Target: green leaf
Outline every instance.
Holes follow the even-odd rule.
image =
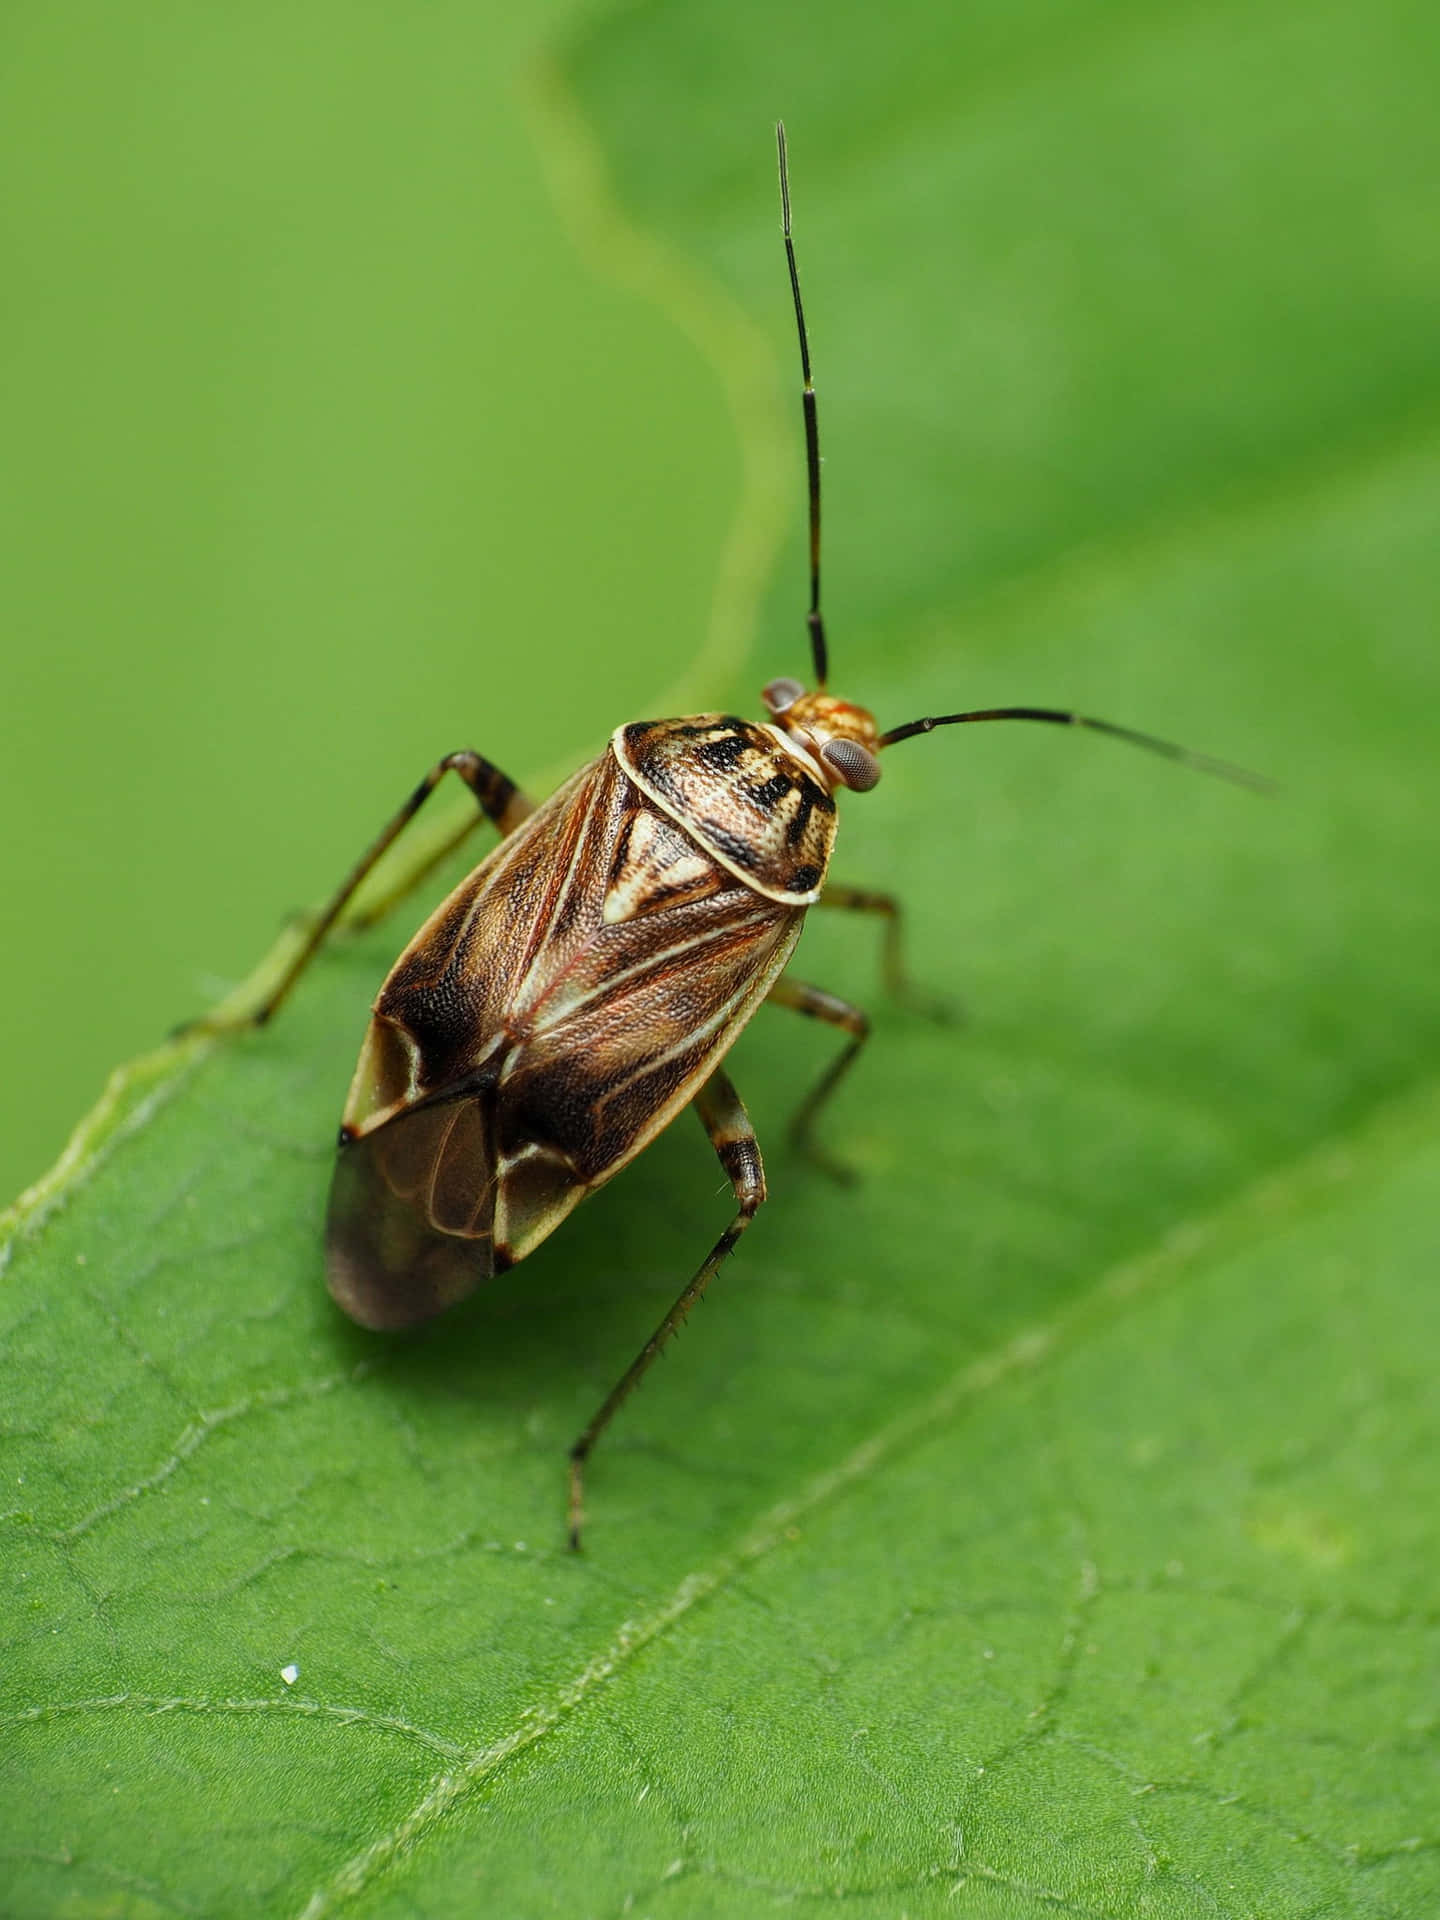
[[[827,1130],[866,1178],[838,1192],[785,1149],[784,1116],[831,1039],[765,1011],[736,1050],[735,1071],[767,1151],[772,1199],[688,1331],[595,1456],[587,1554],[563,1551],[563,1450],[729,1217],[698,1131],[683,1122],[513,1274],[414,1339],[380,1339],[339,1323],[319,1285],[317,1243],[333,1126],[368,1001],[403,929],[337,945],[263,1036],[179,1047],[124,1077],[65,1172],[16,1219],[0,1301],[7,1345],[4,1662],[8,1911],[27,1914],[738,1915],[767,1911],[976,1916],[1415,1915],[1438,1905],[1434,1197],[1440,1172],[1435,586],[1439,142],[1425,78],[1436,30],[1419,8],[1265,7],[772,11],[694,0],[600,19],[539,89],[541,138],[568,211],[596,251],[712,339],[742,422],[752,528],[781,468],[739,302],[793,370],[766,119],[786,102],[800,255],[822,396],[833,683],[892,723],[968,704],[1070,703],[1267,769],[1284,791],[1264,801],[1084,738],[1019,728],[943,734],[896,749],[877,792],[844,805],[837,878],[893,886],[908,902],[915,974],[966,1002],[958,1029],[886,1009]],[[696,701],[754,705],[750,683],[803,666],[799,547],[792,543],[753,655]],[[873,929],[816,915],[799,972],[874,1003]],[[586,125],[598,132],[638,235],[595,200]],[[534,646],[559,680],[583,636]]]

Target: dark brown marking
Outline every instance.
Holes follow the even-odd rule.
[[[790,777],[779,772],[757,786],[750,786],[745,789],[756,804],[766,811],[771,811],[777,803],[793,790],[794,784]]]
[[[809,826],[811,815],[816,810],[833,815],[835,811],[834,799],[811,779],[800,784],[799,798],[794,815],[787,828],[786,835],[787,845],[798,846],[804,837]]]
[[[726,731],[699,742],[694,749],[695,756],[707,765],[721,771],[735,771],[753,751],[751,742],[740,731]]]
[[[763,1179],[758,1148],[753,1136],[714,1142],[723,1168],[737,1192],[743,1191],[758,1178]]]
[[[753,844],[741,834],[735,832],[728,823],[708,816],[698,823],[699,831],[736,865],[753,872],[759,863],[759,856]]]

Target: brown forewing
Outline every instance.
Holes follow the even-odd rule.
[[[332,1194],[328,1238],[331,1292],[367,1326],[396,1326],[427,1318],[536,1246],[577,1202],[635,1156],[693,1095],[778,976],[798,935],[803,915],[744,886],[633,784],[608,750],[520,826],[431,916],[384,982],[352,1085]]]

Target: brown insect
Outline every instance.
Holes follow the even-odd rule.
[[[1020,706],[927,717],[882,732],[869,712],[826,693],[827,655],[819,592],[820,480],[816,402],[792,239],[784,128],[777,133],[783,233],[800,345],[809,494],[809,635],[817,691],[785,678],[764,688],[765,723],[722,714],[622,724],[603,753],[536,808],[481,754],[462,750],[439,761],[345,880],[267,1003],[252,1018],[261,1023],[275,1011],[358,887],[447,772],[459,774],[503,839],[423,924],[380,989],[345,1108],[326,1226],[329,1289],[343,1310],[370,1329],[403,1328],[430,1318],[533,1251],[583,1199],[632,1161],[686,1105],[693,1105],[732,1184],[738,1212],[570,1450],[569,1540],[580,1545],[584,1465],[603,1431],[692,1309],[766,1197],[762,1159],[745,1109],[721,1062],[762,1000],[836,1025],[849,1041],[800,1106],[792,1131],[815,1158],[814,1123],[868,1036],[863,1011],[783,973],[810,906],[834,906],[884,917],[886,985],[904,997],[899,904],[887,894],[824,886],[836,829],[836,790],[870,791],[881,778],[880,750],[940,726],[1011,718],[1090,728],[1250,785],[1254,776],[1155,738],[1069,712]]]

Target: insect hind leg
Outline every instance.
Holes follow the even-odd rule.
[[[767,1195],[763,1165],[751,1122],[735,1087],[721,1068],[714,1071],[694,1097],[693,1105],[731,1183],[738,1206],[737,1214],[570,1450],[569,1507],[569,1546],[579,1551],[583,1525],[583,1480],[585,1465],[598,1439],[703,1295],[720,1264],[733,1249]]]

